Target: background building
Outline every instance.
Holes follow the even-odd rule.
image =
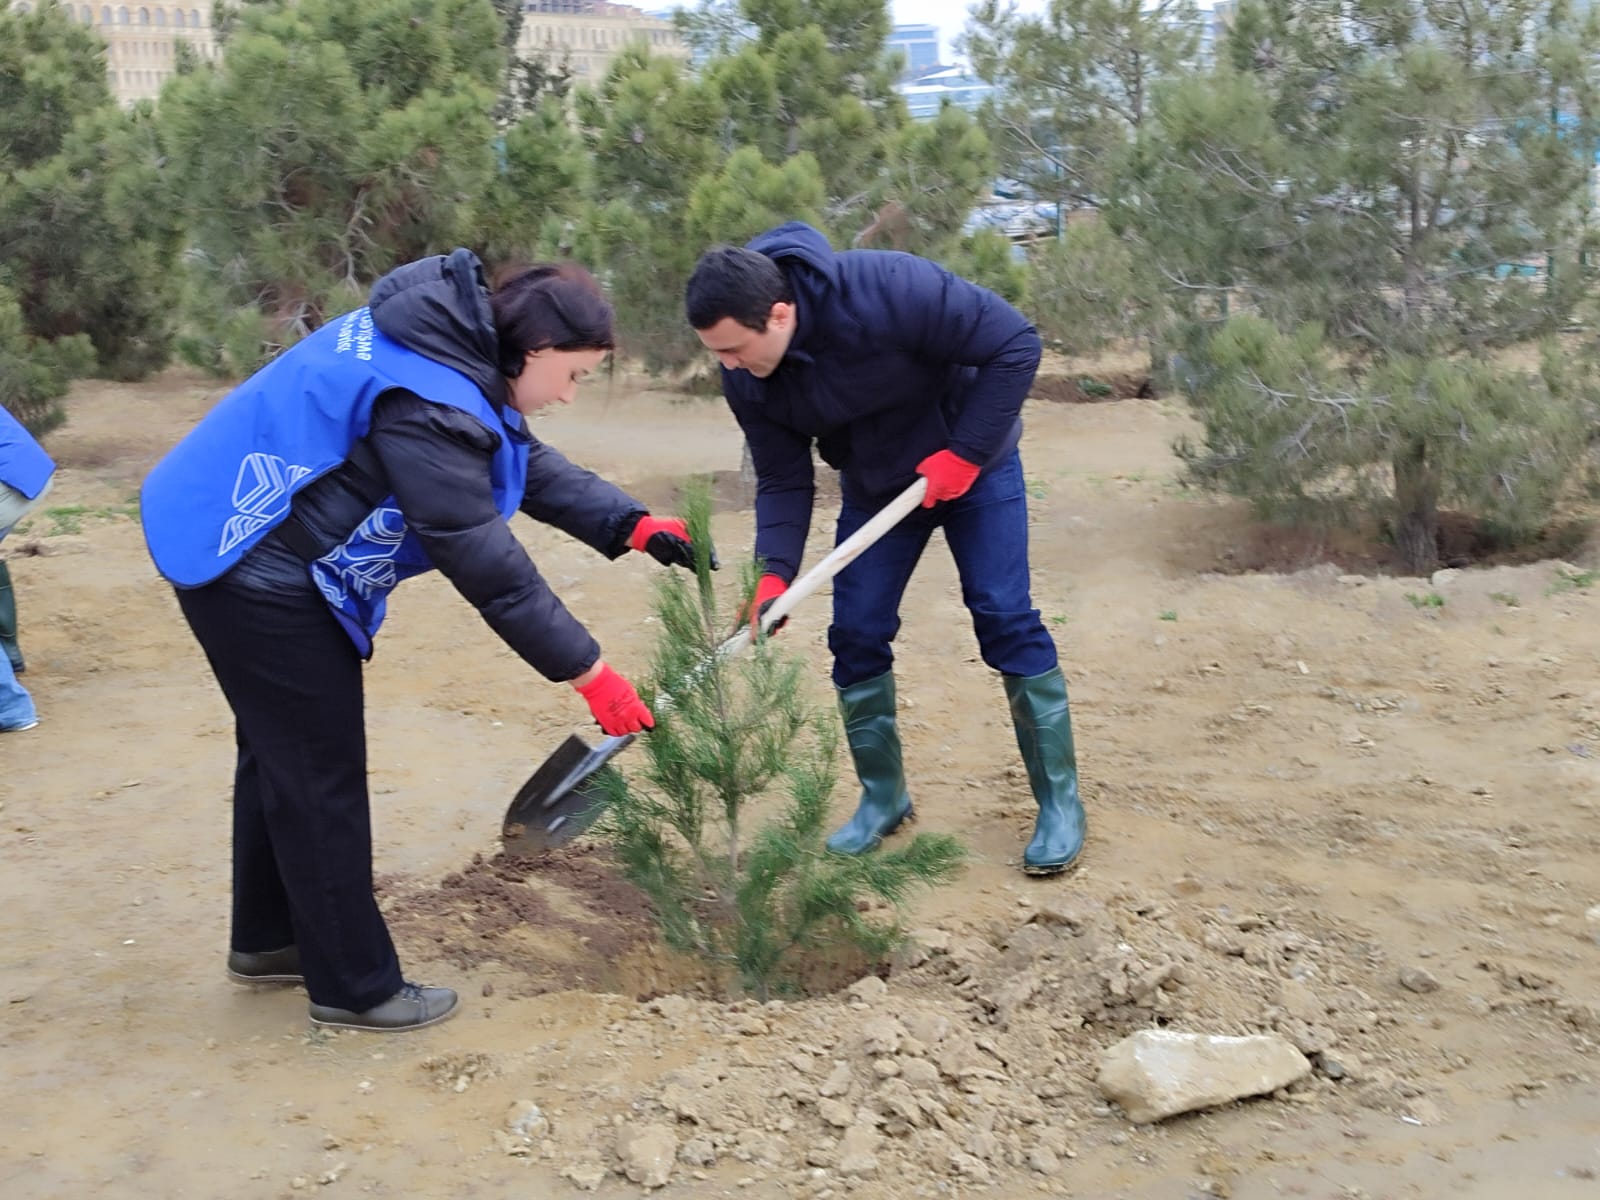
[[[974,113],[995,90],[993,86],[968,73],[968,69],[961,66],[949,66],[930,71],[911,82],[899,84],[896,89],[906,103],[909,114],[915,120],[929,120],[935,118],[944,104],[949,103]]]
[[[617,55],[630,43],[643,42],[656,54],[685,59],[690,55],[670,19],[652,16],[635,7],[601,0],[525,0],[517,52],[522,58],[546,57],[557,67],[565,58],[575,81],[595,83],[602,79]]]
[[[906,60],[901,76],[902,80],[915,78],[931,70],[940,63],[939,28],[931,24],[894,25],[887,39],[888,49],[902,51]]]
[[[204,6],[155,3],[113,5],[62,3],[60,8],[76,21],[94,28],[107,44],[106,62],[108,82],[117,101],[126,105],[141,99],[155,99],[163,83],[177,72],[177,43],[187,43],[198,58],[210,61],[218,51],[211,23],[210,1],[205,0]],[[14,11],[29,12],[36,4],[23,0],[12,5]]]
[[[95,29],[107,44],[106,62],[108,82],[117,101],[125,105],[158,96],[163,84],[177,72],[178,43],[187,43],[199,59],[210,61],[220,53],[211,22],[211,2],[191,3],[92,4],[64,3],[60,6],[73,19]],[[686,59],[689,53],[669,19],[649,16],[636,7],[599,0],[525,0],[522,26],[517,51],[522,57],[546,56],[557,66],[564,58],[577,81],[598,82],[622,48],[632,42],[646,43],[654,53]],[[20,0],[12,6],[19,13],[36,7],[39,0]]]

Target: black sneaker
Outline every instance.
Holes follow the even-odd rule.
[[[357,1012],[313,1003],[308,1007],[312,1024],[326,1027],[381,1032],[397,1032],[420,1028],[440,1022],[453,1015],[458,1007],[457,993],[449,988],[424,987],[407,982],[389,999],[363,1012]]]
[[[227,966],[229,976],[236,981],[248,983],[304,984],[297,946],[292,944],[281,949],[259,952],[229,951]]]

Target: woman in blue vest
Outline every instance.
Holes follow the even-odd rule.
[[[395,584],[436,566],[535,671],[576,688],[607,735],[649,728],[654,719],[631,685],[602,661],[599,646],[544,581],[506,521],[520,510],[615,558],[633,548],[668,564],[693,565],[684,522],[650,516],[643,505],[531,436],[523,418],[545,406],[572,401],[578,384],[613,346],[612,311],[589,274],[571,265],[534,267],[489,290],[474,254],[460,250],[398,268],[376,284],[365,307],[336,319],[282,355],[225,397],[153,471],[142,488],[142,519],[151,556],[170,583],[237,719],[230,975],[251,982],[305,982],[315,1024],[396,1031],[446,1019],[458,1005],[454,991],[407,983],[373,894],[361,670]]]
[[[15,417],[0,406],[0,540],[4,539],[19,520],[36,506],[53,479],[55,464]],[[25,731],[36,727],[39,721],[32,697],[16,678],[26,667],[18,644],[17,613],[8,564],[0,560],[0,733]]]

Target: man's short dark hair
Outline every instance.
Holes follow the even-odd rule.
[[[707,330],[728,317],[754,331],[765,332],[772,305],[781,302],[793,302],[793,291],[786,277],[773,260],[762,254],[744,248],[722,245],[710,249],[700,257],[686,287],[686,313],[691,326],[697,330]]]

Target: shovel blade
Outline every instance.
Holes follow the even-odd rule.
[[[602,812],[603,794],[596,777],[609,760],[633,741],[633,737],[609,739],[603,748],[594,748],[578,735],[571,735],[547,758],[519,790],[509,806],[502,827],[503,849],[509,854],[532,855],[565,844],[592,826]]]

